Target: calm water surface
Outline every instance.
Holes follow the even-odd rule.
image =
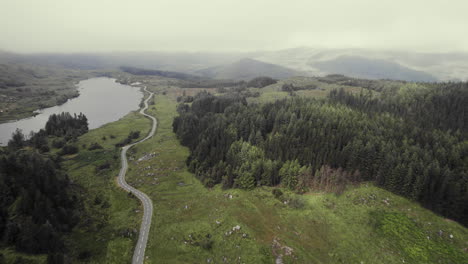
[[[78,85],[79,97],[71,99],[62,105],[43,109],[38,111],[38,116],[27,118],[12,122],[0,124],[0,145],[6,145],[12,134],[17,128],[21,129],[26,136],[32,131],[37,131],[45,126],[49,116],[55,113],[67,112],[79,114],[81,112],[87,116],[89,124],[89,129],[97,128],[107,123],[115,121],[132,111],[138,109],[143,95],[139,88],[120,84],[115,82],[115,79],[105,78],[94,78],[82,81]]]

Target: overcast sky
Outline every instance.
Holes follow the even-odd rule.
[[[432,52],[468,51],[468,0],[257,0],[0,0],[0,49],[21,52],[79,52],[102,51],[243,51],[270,50],[305,46],[327,48],[360,48],[393,49]]]

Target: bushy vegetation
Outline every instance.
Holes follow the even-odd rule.
[[[190,148],[191,154],[188,160],[189,167],[208,187],[221,182],[225,188],[236,187],[249,189],[259,185],[282,185],[299,192],[308,189],[321,188],[341,192],[346,184],[367,180],[372,180],[382,187],[420,202],[426,207],[468,225],[467,194],[468,146],[466,142],[466,127],[467,84],[432,84],[421,87],[416,85],[386,90],[378,98],[369,91],[357,95],[336,91],[332,92],[328,100],[305,99],[297,98],[261,105],[246,105],[243,97],[230,95],[219,97],[207,95],[198,98],[174,120],[173,128],[183,144]]]
[[[311,90],[319,88],[317,86],[312,84],[304,86],[297,86],[293,84],[283,84],[281,88],[282,91],[291,92],[302,90]]]
[[[95,142],[91,144],[88,148],[88,150],[90,150],[93,151],[91,150],[103,149],[103,148],[99,143]]]
[[[246,83],[248,87],[262,88],[269,85],[274,84],[278,81],[270,77],[264,76],[260,77],[258,77],[253,79]]]
[[[67,177],[59,169],[59,165],[53,160],[33,151],[13,151],[0,157],[0,236],[2,243],[13,246],[19,251],[35,254],[40,253],[64,253],[65,247],[62,237],[64,232],[69,232],[79,219],[77,211],[77,198],[69,195],[70,183]]]
[[[194,80],[201,79],[201,77],[196,76],[188,74],[178,72],[166,71],[154,70],[138,68],[126,66],[121,66],[120,69],[124,72],[126,72],[135,75],[148,75],[159,76],[163,77],[180,79],[185,80]]]
[[[140,132],[138,131],[131,131],[127,137],[121,141],[115,144],[116,147],[122,147],[129,144],[135,139],[136,139],[140,136]]]
[[[47,135],[51,135],[59,137],[63,137],[64,136],[69,139],[71,138],[75,138],[87,132],[88,130],[88,123],[87,119],[85,115],[81,113],[77,116],[75,113],[73,116],[67,112],[63,112],[59,114],[52,114],[49,118],[47,122],[45,127],[45,131]]]
[[[45,128],[35,133],[31,133],[28,140],[19,129],[13,134],[8,146],[0,156],[0,242],[7,246],[13,246],[17,251],[32,254],[48,254],[47,263],[63,263],[67,248],[63,238],[79,221],[79,199],[75,196],[67,175],[61,169],[60,164],[61,158],[55,154],[49,154],[48,136],[55,137],[52,146],[61,149],[57,154],[64,155],[78,153],[78,148],[71,141],[88,130],[86,118],[83,114],[72,116],[68,113],[50,116]]]
[[[232,81],[226,80],[206,79],[203,79],[199,80],[186,80],[182,81],[182,80],[178,82],[178,86],[184,88],[216,88],[235,87],[239,87],[244,86],[246,85],[245,81]]]
[[[79,150],[77,146],[71,144],[67,144],[66,146],[65,144],[60,152],[61,155],[67,155],[74,154],[78,153],[78,149]]]

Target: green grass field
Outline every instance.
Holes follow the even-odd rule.
[[[77,255],[89,252],[91,263],[129,263],[133,253],[132,249],[137,237],[136,231],[139,227],[139,222],[142,214],[139,202],[133,196],[129,195],[117,186],[115,181],[120,169],[120,148],[115,148],[115,144],[125,138],[132,131],[140,131],[141,138],[149,131],[150,121],[139,114],[133,112],[120,120],[106,125],[98,129],[93,130],[79,138],[78,143],[80,150],[79,154],[71,157],[64,163],[71,179],[84,188],[80,192],[84,201],[85,214],[80,224],[69,238],[77,248],[73,250]],[[104,148],[91,151],[86,148],[94,142],[99,144]],[[110,164],[110,168],[99,171],[98,167],[106,163]]]

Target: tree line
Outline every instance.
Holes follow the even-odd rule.
[[[178,106],[179,116],[174,119],[173,128],[182,144],[189,147],[190,155],[187,161],[189,168],[207,186],[221,184],[226,188],[236,187],[249,189],[261,185],[273,186],[279,184],[299,192],[316,189],[340,192],[347,184],[362,181],[374,181],[378,186],[420,202],[425,206],[443,215],[459,221],[464,225],[468,225],[468,194],[468,143],[466,137],[466,100],[467,88],[465,84],[433,84],[422,87],[407,87],[378,94],[367,89],[357,95],[338,90],[332,91],[327,99],[290,98],[262,105],[248,105],[242,96],[231,94],[219,97],[205,93],[194,100],[191,106],[183,105]]]

